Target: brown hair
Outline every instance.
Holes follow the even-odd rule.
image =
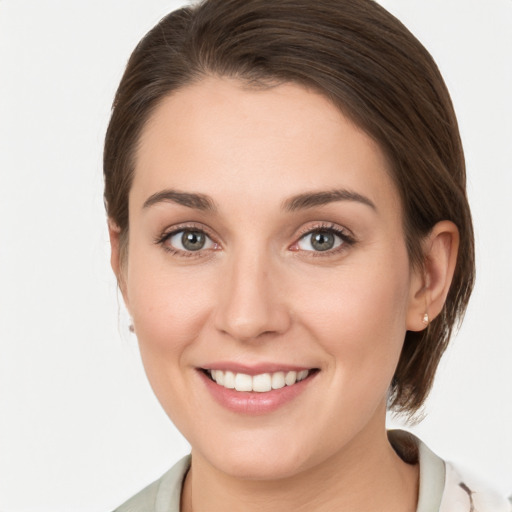
[[[144,125],[162,99],[178,89],[212,75],[234,77],[254,86],[267,86],[287,82],[302,84],[323,94],[377,142],[387,155],[403,206],[406,243],[412,264],[421,268],[423,261],[421,241],[439,220],[452,220],[460,231],[460,246],[454,278],[443,311],[423,332],[407,332],[401,356],[391,386],[390,407],[411,415],[419,409],[431,388],[435,372],[456,321],[463,316],[474,283],[474,244],[471,218],[465,190],[465,164],[457,123],[448,91],[433,59],[417,39],[394,17],[372,0],[207,0],[195,6],[179,9],[162,19],[140,42],[131,56],[115,97],[111,119],[106,135],[104,156],[105,200],[108,216],[120,229],[122,246],[126,246],[128,234],[128,196],[133,176],[137,144]]]

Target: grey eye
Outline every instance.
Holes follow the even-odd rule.
[[[194,231],[184,231],[181,240],[183,247],[187,250],[192,251],[196,251],[201,249],[204,247],[206,239],[205,234],[200,232]]]
[[[322,230],[317,230],[306,234],[298,241],[298,246],[301,250],[321,252],[337,248],[344,242],[341,237],[333,232]]]
[[[168,240],[169,245],[179,250],[189,252],[200,251],[198,250],[213,248],[215,244],[204,232],[196,230],[182,230],[173,234]]]
[[[311,234],[311,244],[313,248],[319,251],[323,251],[328,250],[334,247],[335,241],[335,236],[331,233],[320,232]]]

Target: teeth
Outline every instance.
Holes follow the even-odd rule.
[[[222,380],[222,376],[219,380],[215,380],[220,384],[229,389],[234,389],[235,387],[235,375],[234,373],[229,371],[225,372],[225,373],[220,370],[217,370],[217,377],[219,374],[223,374],[224,380],[223,384],[221,384]]]
[[[273,373],[271,379],[271,383],[272,389],[279,389],[285,386],[286,385],[284,372],[275,372],[277,373]]]
[[[293,385],[297,380],[297,372],[293,371],[290,371],[286,373],[285,380],[286,385],[289,386]]]
[[[252,376],[241,373],[234,373],[230,371],[214,370],[210,370],[209,373],[214,381],[218,384],[229,389],[234,389],[241,392],[267,392],[273,389],[279,389],[285,386],[290,386],[306,378],[309,374],[309,370],[281,372],[265,373]]]
[[[258,392],[266,392],[271,390],[272,386],[271,382],[272,382],[271,376],[268,372],[264,374],[255,375],[252,379],[252,390]]]
[[[213,371],[212,374],[212,378],[221,385],[225,385],[225,376],[224,372],[220,371],[215,371],[215,376],[213,376]]]
[[[300,381],[307,377],[308,373],[308,371],[307,370],[303,370],[299,372],[298,371],[297,377],[297,381]]]
[[[237,373],[235,377],[235,389],[238,391],[252,391],[252,377],[248,375],[240,373]]]

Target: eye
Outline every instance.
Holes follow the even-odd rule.
[[[216,248],[217,244],[202,231],[195,229],[184,229],[179,231],[169,234],[164,241],[167,246],[177,251],[188,252],[194,252],[206,249],[211,249]]]
[[[348,237],[343,233],[337,230],[330,228],[331,229],[322,228],[310,231],[301,237],[296,244],[297,250],[320,252],[331,251],[337,249],[345,243],[349,241]]]

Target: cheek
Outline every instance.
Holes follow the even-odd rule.
[[[407,255],[405,251],[390,251],[389,258],[373,259],[366,264],[362,261],[357,265],[341,267],[324,278],[302,283],[302,288],[297,291],[295,303],[299,310],[296,317],[301,319],[306,329],[310,331],[330,356],[331,364],[337,367],[339,377],[343,379],[352,379],[352,383],[359,382],[370,387],[378,383],[386,389],[393,374],[399,357],[406,331],[405,327],[409,293],[409,271]]]
[[[154,255],[154,251],[142,251],[133,250],[130,254],[130,260],[128,268],[127,291],[128,302],[148,375],[155,366],[172,366],[179,363],[181,358],[185,355],[188,347],[198,336],[209,316],[212,302],[210,290],[215,288],[211,273],[205,268],[191,267],[177,270],[171,266],[159,255]]]
[[[190,379],[194,372],[190,370],[190,356],[193,347],[210,315],[211,295],[200,272],[195,271],[194,275],[170,270],[169,266],[151,267],[146,259],[143,265],[137,264],[136,255],[131,255],[133,266],[128,281],[129,302],[144,367],[148,380],[157,398],[168,415],[180,431],[188,432],[190,427],[187,418],[193,416]],[[208,283],[212,284],[211,277]]]

